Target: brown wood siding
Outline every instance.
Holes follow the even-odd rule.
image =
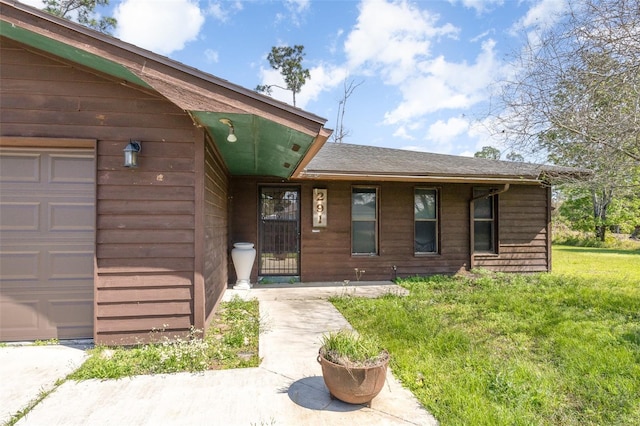
[[[415,255],[414,250],[414,188],[431,186],[409,183],[387,182],[379,183],[371,182],[364,185],[378,187],[379,228],[378,235],[379,252],[377,256],[363,256],[351,255],[351,182],[304,182],[302,192],[302,252],[301,256],[302,276],[303,281],[356,281],[355,268],[366,270],[361,280],[385,280],[408,276],[455,272],[469,264],[467,202],[469,191],[466,186],[457,184],[438,186],[440,197],[440,253],[432,255]],[[328,227],[313,233],[312,220],[312,192],[314,187],[323,187],[328,189]],[[358,187],[364,183],[358,182]]]
[[[227,287],[228,277],[228,252],[226,248],[228,241],[228,219],[229,178],[226,168],[212,142],[208,141],[205,145],[204,211],[204,274],[205,287],[204,314],[208,324],[214,311]]]
[[[356,281],[355,268],[364,269],[361,280],[384,280],[415,275],[448,274],[470,268],[469,206],[473,185],[465,184],[418,185],[413,183],[379,182],[301,181],[301,230],[301,279],[306,282],[317,281]],[[538,271],[547,269],[547,248],[546,221],[547,213],[546,188],[512,184],[510,191],[500,195],[500,255],[491,257],[476,257],[476,265],[502,271]],[[351,189],[353,184],[378,187],[379,222],[379,254],[375,256],[356,256],[351,254]],[[438,189],[440,203],[439,254],[414,254],[414,227],[413,194],[416,187]],[[257,185],[270,182],[265,179],[233,178],[233,198],[229,247],[236,241],[257,241]],[[328,192],[328,227],[314,230],[312,226],[312,188],[326,188]],[[256,267],[254,266],[252,281],[257,279]],[[230,278],[234,268],[230,262]]]
[[[499,235],[499,254],[492,256],[475,255],[475,267],[504,272],[542,272],[550,269],[550,257],[548,241],[548,210],[550,202],[548,188],[540,186],[512,185],[508,191],[499,195],[498,217]]]
[[[101,344],[125,344],[149,338],[151,329],[165,330],[166,335],[184,334],[194,322],[193,295],[195,240],[194,158],[196,131],[188,115],[164,99],[143,89],[129,86],[62,61],[53,60],[3,37],[1,44],[1,65],[0,122],[2,135],[15,136],[89,138],[98,140],[97,147],[95,311],[95,342]],[[138,169],[124,169],[122,151],[131,138],[143,141]]]

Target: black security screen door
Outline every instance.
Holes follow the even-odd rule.
[[[300,238],[300,188],[288,186],[277,187],[265,186],[260,188],[259,275],[264,276],[299,276]]]

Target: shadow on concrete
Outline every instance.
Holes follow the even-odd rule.
[[[311,376],[293,382],[289,387],[287,392],[290,399],[299,406],[313,410],[344,412],[356,411],[365,407],[362,405],[358,405],[348,404],[338,400],[331,398],[328,389],[327,389],[321,376]]]

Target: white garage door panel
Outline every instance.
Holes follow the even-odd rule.
[[[93,184],[95,172],[95,168],[93,155],[65,155],[53,154],[50,156],[49,183],[71,183],[75,185],[86,183]]]
[[[40,182],[40,162],[41,156],[37,153],[27,153],[7,152],[0,157],[0,182],[14,183],[23,182]]]
[[[79,149],[33,149],[1,148],[0,153],[0,300],[0,340],[63,339],[93,337],[93,273],[95,238],[95,165],[93,150]]]
[[[92,233],[95,225],[95,216],[93,203],[73,203],[51,202],[48,204],[49,216],[49,231],[71,231]],[[70,233],[69,237],[73,237]]]
[[[74,281],[84,281],[93,279],[93,248],[82,251],[52,251],[48,253],[49,261],[49,280],[62,280],[73,286]],[[84,282],[79,283],[84,285]]]
[[[12,329],[18,332],[25,329],[37,329],[39,317],[38,314],[38,301],[23,299],[18,303],[11,299],[10,295],[3,295],[2,303],[0,303],[0,324],[8,330]]]
[[[38,280],[40,273],[40,251],[20,251],[20,247],[5,246],[3,242],[2,246],[3,250],[0,253],[0,268],[2,287],[3,291],[11,282],[18,281],[31,281]]]
[[[51,300],[49,304],[50,320],[52,324],[55,324],[58,338],[63,339],[69,339],[84,336],[93,336],[93,331],[92,322],[90,325],[83,319],[93,315],[93,299],[80,299],[74,298],[74,294],[70,294],[68,299],[61,299]]]
[[[39,202],[18,202],[8,203],[2,203],[2,214],[0,217],[0,232],[19,231],[39,231],[39,226],[40,209],[41,203]]]

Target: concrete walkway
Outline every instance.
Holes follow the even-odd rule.
[[[321,375],[321,369],[316,360],[321,335],[326,332],[350,326],[326,298],[334,294],[354,293],[358,296],[377,296],[390,291],[399,292],[404,290],[392,284],[367,283],[346,287],[339,285],[318,284],[293,287],[270,285],[242,292],[228,290],[224,297],[258,298],[264,329],[260,337],[260,356],[264,359],[258,368],[148,376],[102,381],[65,382],[33,409],[18,425],[277,425],[436,425],[436,421],[417,401],[409,391],[401,387],[389,372],[386,387],[374,400],[371,408],[331,400]],[[17,388],[24,382],[22,377],[13,375],[10,366],[2,370],[2,383],[13,383]],[[0,364],[12,361],[4,353],[15,349],[10,347],[0,352]],[[12,414],[24,407],[24,397],[17,409],[12,408]],[[34,398],[41,391],[30,386]],[[2,393],[3,416],[7,401]]]

